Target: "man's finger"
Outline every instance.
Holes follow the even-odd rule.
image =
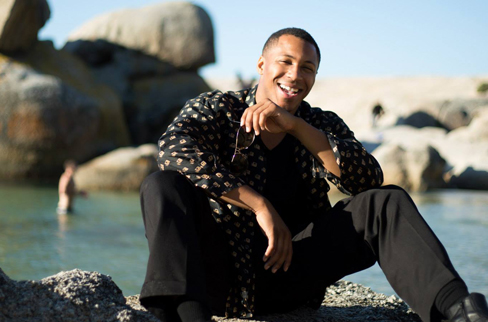
[[[284,270],[285,272],[288,271],[289,267],[290,267],[293,255],[293,245],[291,241],[291,239],[289,243],[289,248],[287,254],[287,256],[284,265]]]
[[[275,261],[273,265],[272,272],[275,273],[281,268],[286,259],[287,255],[286,243],[283,238],[280,238],[279,244],[278,249],[279,247],[279,251],[275,253]]]
[[[268,240],[268,246],[265,252],[263,259],[263,261],[267,262],[269,258],[273,255],[275,248],[274,242],[274,237],[269,237]]]

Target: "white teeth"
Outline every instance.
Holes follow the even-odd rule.
[[[287,86],[280,84],[280,87],[288,91],[290,91],[294,93],[298,92],[298,89],[294,88],[291,88]]]

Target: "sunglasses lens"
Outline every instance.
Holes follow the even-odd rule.
[[[237,143],[238,147],[243,148],[248,148],[252,143],[254,139],[254,133],[252,132],[246,132],[244,128],[242,127],[238,130],[237,135]]]
[[[246,170],[248,166],[248,162],[246,157],[245,156],[241,154],[236,154],[238,155],[235,155],[233,160],[231,163],[231,171],[235,173],[242,173]]]

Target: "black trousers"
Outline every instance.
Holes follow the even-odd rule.
[[[323,297],[325,287],[348,275],[365,269],[378,262],[394,290],[426,321],[430,321],[435,299],[440,289],[455,278],[460,278],[450,261],[445,249],[419,213],[414,203],[404,190],[394,185],[369,190],[338,202],[327,215],[321,216],[293,238],[293,260],[288,272],[281,270],[274,274],[263,269],[264,263],[260,260],[267,245],[266,237],[257,231],[254,251],[257,271],[256,292],[256,314],[293,309],[306,303],[315,297]],[[175,172],[166,171],[153,173],[145,179],[141,187],[141,206],[149,247],[149,257],[145,281],[141,291],[141,302],[150,297],[159,296],[186,295],[209,305],[214,314],[223,314],[228,291],[232,263],[226,238],[213,219],[206,194],[183,176]]]

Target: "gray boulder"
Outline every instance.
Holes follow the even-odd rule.
[[[34,45],[37,40],[38,31],[41,29],[50,17],[50,10],[46,0],[32,0],[28,1],[22,0],[2,0],[0,3],[0,52],[9,53],[27,50]]]
[[[488,142],[488,105],[475,113],[471,122],[466,126],[460,127],[448,133],[447,138],[452,141],[456,141],[470,143],[485,143],[484,148]]]
[[[131,99],[131,81],[147,77],[162,76],[167,76],[176,73],[177,69],[169,63],[164,62],[153,56],[147,55],[139,51],[133,50],[99,39],[94,41],[80,40],[67,43],[62,49],[73,54],[90,66],[95,75],[98,80],[110,87],[121,97],[124,103]]]
[[[436,118],[443,126],[449,130],[454,130],[463,127],[468,126],[475,116],[482,111],[488,109],[488,98],[477,98],[467,99],[457,98],[459,99],[448,100],[438,103],[437,113]]]
[[[205,81],[195,72],[188,72],[179,72],[169,76],[141,78],[132,82],[132,93],[131,98],[125,105],[129,129],[131,133],[134,144],[140,144],[148,142],[156,143],[167,127],[184,105],[187,100],[210,90]]]
[[[136,9],[125,9],[98,16],[87,22],[78,29],[71,33],[68,39],[68,43],[80,40],[94,41],[99,39],[131,49],[137,50],[165,61],[180,69],[187,70],[196,70],[200,67],[215,61],[213,27],[209,16],[202,8],[188,2],[164,2]]]
[[[55,50],[51,42],[38,42],[29,52],[10,56],[0,55],[0,68],[1,72],[0,93],[1,109],[0,130],[0,161],[3,166],[0,170],[0,178],[12,180],[32,178],[49,179],[58,178],[64,161],[69,158],[79,161],[83,161],[118,147],[129,145],[129,137],[120,100],[110,88],[97,83],[91,72],[83,62],[68,53]]]
[[[445,176],[450,186],[456,188],[465,189],[488,190],[488,125],[488,108],[479,111],[468,126],[458,128],[448,133],[446,140],[439,144],[439,150],[448,160],[451,167]]]
[[[145,310],[140,304],[138,295],[124,297],[121,291],[109,276],[94,272],[89,272],[76,269],[64,272],[36,281],[12,281],[0,268],[0,321],[11,322],[45,321],[82,322],[158,322],[159,320]],[[388,321],[421,322],[419,316],[411,311],[403,301],[394,296],[388,296],[374,292],[369,288],[356,284],[344,281],[339,281],[327,289],[321,308],[317,310],[301,308],[286,314],[278,314],[263,316],[258,316],[252,319],[227,319],[216,316],[212,317],[212,321],[247,322],[281,322],[304,321],[343,322]]]
[[[422,111],[417,111],[404,118],[400,117],[397,121],[397,125],[406,125],[411,126],[416,128],[433,127],[442,127],[442,125],[439,121],[435,119],[435,117],[426,112]]]
[[[392,143],[386,143],[374,150],[373,154],[382,167],[384,174],[384,184],[394,184],[400,186],[409,191],[425,191],[430,189],[441,188],[445,186],[443,175],[446,163],[437,150],[428,144],[420,144],[414,147],[408,147]]]
[[[74,179],[79,189],[86,190],[109,190],[138,191],[142,182],[147,175],[158,170],[156,159],[159,150],[155,144],[145,144],[136,148],[126,147],[117,149],[79,166]]]
[[[63,49],[76,55],[90,66],[97,80],[112,88],[121,98],[123,103],[125,116],[131,137],[131,142],[136,145],[147,143],[155,143],[165,130],[167,126],[188,99],[210,90],[206,82],[194,71],[180,71],[170,64],[152,56],[101,40],[93,41],[77,41],[69,43]]]
[[[55,321],[72,322],[107,322],[111,321],[130,322],[146,321],[151,322],[160,321],[142,308],[134,308],[127,304],[122,292],[109,276],[94,272],[83,271],[76,269],[58,274],[36,281],[12,281],[0,268],[0,321],[11,322],[26,322],[30,321],[47,322]]]

